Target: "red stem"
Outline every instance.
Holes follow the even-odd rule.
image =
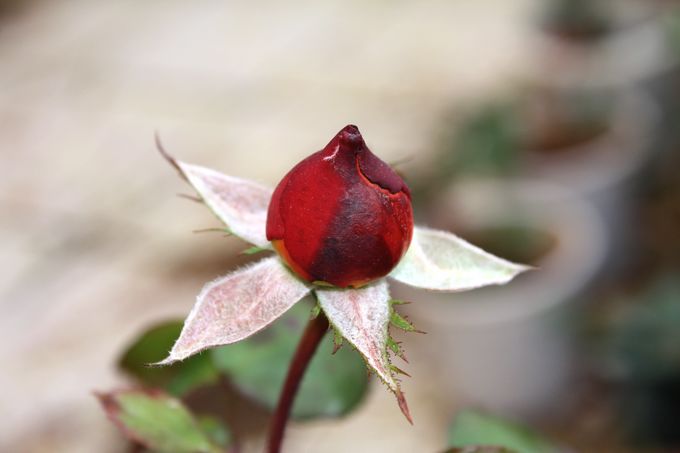
[[[268,448],[268,453],[280,453],[284,432],[296,394],[307,367],[317,348],[328,329],[329,323],[325,315],[321,312],[315,318],[310,320],[299,342],[294,356],[291,362],[285,382],[279,398],[278,404],[273,416],[269,431]]]

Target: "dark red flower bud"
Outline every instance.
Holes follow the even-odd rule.
[[[269,206],[267,222],[267,238],[292,270],[309,282],[324,282],[340,287],[357,287],[388,274],[396,265],[406,251],[412,238],[413,224],[410,191],[404,182],[392,169],[369,150],[356,126],[347,125],[325,147],[297,164],[281,181],[274,192]]]

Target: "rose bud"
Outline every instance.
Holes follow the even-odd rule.
[[[388,274],[397,264],[408,248],[413,234],[413,220],[410,191],[402,179],[392,169],[369,150],[356,126],[348,124],[322,149],[297,164],[282,180],[274,191],[268,210],[266,234],[281,257],[294,272],[307,281],[343,287],[358,287]]]

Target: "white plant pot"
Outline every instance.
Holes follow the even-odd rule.
[[[526,173],[529,178],[541,179],[567,187],[589,199],[624,186],[633,178],[649,158],[650,146],[660,118],[660,113],[655,102],[646,94],[637,90],[629,90],[624,92],[616,99],[609,128],[605,132],[589,141],[556,152],[542,152],[538,150],[528,150],[523,157],[526,168]]]
[[[569,393],[569,383],[574,367],[573,353],[569,330],[561,322],[565,309],[572,309],[568,303],[576,298],[602,266],[606,250],[605,232],[599,215],[591,205],[573,196],[571,192],[538,182],[484,182],[457,184],[442,200],[438,225],[456,224],[470,230],[507,224],[508,220],[550,233],[556,239],[554,247],[538,262],[539,269],[525,274],[506,286],[485,288],[469,292],[455,294],[415,291],[404,285],[397,285],[394,292],[397,297],[417,302],[406,307],[417,327],[428,332],[426,336],[434,379],[452,411],[456,404],[471,404],[501,413],[530,417],[554,411],[560,403],[561,395]]]
[[[525,176],[563,185],[589,201],[600,211],[607,225],[611,254],[609,258],[610,272],[614,273],[625,265],[634,255],[628,246],[634,240],[636,223],[632,217],[631,200],[638,177],[654,157],[654,137],[658,130],[660,114],[657,104],[646,94],[638,90],[627,90],[620,95],[614,109],[611,124],[608,130],[600,136],[589,141],[560,151],[543,153],[535,150],[524,152]]]
[[[528,45],[537,57],[536,64],[528,66],[525,75],[531,79],[539,79],[555,86],[571,87],[576,86],[605,87],[614,87],[629,86],[666,71],[677,64],[677,58],[668,46],[666,32],[659,18],[663,12],[652,9],[630,8],[626,11],[620,11],[620,16],[614,25],[615,30],[595,42],[583,43],[563,38],[547,32],[539,27],[535,27],[526,37]]]

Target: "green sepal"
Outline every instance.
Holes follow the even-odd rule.
[[[392,310],[390,321],[392,325],[396,327],[405,331],[410,332],[424,333],[424,332],[415,328],[413,324],[394,310]]]
[[[391,336],[388,336],[387,341],[387,347],[397,356],[407,363],[408,363],[408,361],[406,357],[403,349],[400,343],[395,341]]]
[[[261,247],[255,246],[253,246],[243,251],[239,254],[244,255],[252,255],[263,252],[268,250],[268,249]]]
[[[343,343],[343,337],[341,333],[335,328],[333,328],[334,337],[333,340],[333,345],[334,343],[332,354],[335,354],[342,347]]]
[[[409,304],[412,302],[396,299],[391,299],[389,302],[392,307],[396,305],[404,305]]]
[[[335,288],[335,285],[332,284],[325,281],[320,280],[316,280],[312,282],[313,285],[322,287],[323,288]]]
[[[317,302],[312,308],[310,314],[310,320],[316,319],[320,314],[321,312],[321,308],[319,304]]]
[[[390,336],[387,340],[387,344],[388,348],[392,350],[394,354],[399,355],[401,349],[399,344]]]
[[[198,229],[191,231],[194,233],[199,233],[216,232],[223,233],[226,237],[230,236],[234,236],[234,234],[230,229],[226,228],[221,228],[215,227],[213,228],[208,228]]]
[[[408,373],[396,366],[392,364],[390,364],[390,368],[392,372],[403,375],[407,376],[408,377],[412,377]]]

